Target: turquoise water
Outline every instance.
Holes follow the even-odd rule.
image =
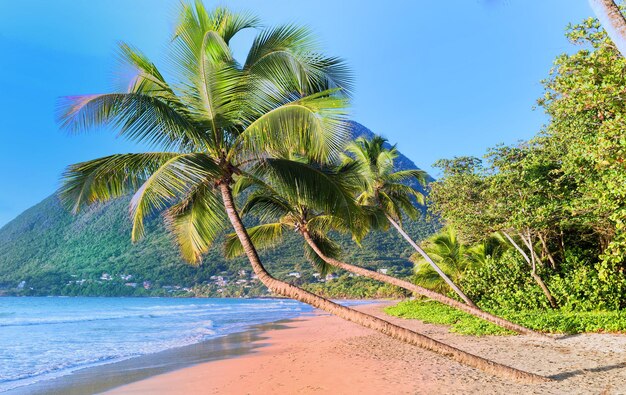
[[[77,369],[121,360],[196,343],[216,337],[244,330],[252,325],[297,317],[303,313],[312,312],[312,307],[290,300],[266,299],[195,299],[163,298],[63,298],[59,297],[37,298],[33,297],[11,298],[0,298],[0,392],[68,374]]]

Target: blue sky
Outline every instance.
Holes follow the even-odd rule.
[[[419,166],[427,171],[436,159],[460,155],[482,155],[487,147],[528,138],[535,134],[547,120],[540,110],[533,111],[534,102],[542,93],[540,80],[546,77],[556,55],[574,49],[563,36],[566,25],[593,15],[585,0],[431,0],[407,1],[320,0],[304,2],[289,0],[224,1],[207,3],[256,12],[267,25],[294,22],[308,25],[318,35],[327,53],[345,58],[356,74],[356,87],[351,116],[377,133],[384,135]],[[118,39],[140,48],[159,63],[172,26],[178,0],[112,0],[102,1],[62,0],[30,0],[22,2],[6,0],[0,2],[0,174],[3,186],[0,196],[0,227],[56,190],[63,170],[68,164],[114,153],[140,151],[146,148],[117,139],[110,130],[71,137],[59,129],[54,120],[55,104],[58,96],[105,92],[111,89],[115,66],[113,55]],[[252,31],[239,38],[235,43],[241,54],[252,36]]]

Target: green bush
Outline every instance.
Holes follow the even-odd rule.
[[[490,310],[532,310],[550,307],[548,301],[530,275],[530,269],[525,261],[517,256],[514,251],[506,251],[498,262],[488,257],[484,264],[467,270],[459,283],[460,288],[464,290],[468,297],[483,308]],[[539,273],[544,279],[546,273]]]
[[[575,312],[563,310],[529,310],[525,311],[511,310],[491,311],[495,314],[511,321],[535,330],[552,333],[569,334],[592,332],[626,332],[626,311],[605,311]],[[505,335],[514,333],[472,316],[431,300],[414,300],[412,301],[405,301],[385,309],[386,313],[395,316],[410,319],[418,319],[427,323],[451,325],[449,331],[469,335]]]
[[[474,302],[485,309],[495,311],[531,311],[550,308],[548,301],[535,281],[531,278],[529,265],[514,250],[506,252],[498,261],[488,258],[484,264],[466,271],[459,285]],[[621,270],[612,270],[609,275],[603,275],[603,263],[590,264],[590,258],[570,252],[557,272],[545,267],[538,267],[538,273],[547,285],[562,310],[575,312],[606,310],[618,310],[624,307],[626,296],[626,277]]]
[[[548,286],[563,310],[574,311],[617,310],[625,307],[626,293],[626,277],[622,270],[611,270],[610,275],[606,275],[606,263],[601,262],[591,265],[588,260],[574,254],[569,254],[560,269],[562,275],[551,276],[548,280]]]
[[[418,319],[427,323],[447,325],[451,325],[450,331],[462,334],[473,335],[495,335],[512,334],[514,333],[504,329],[485,321],[437,302],[430,300],[424,299],[420,300],[404,301],[394,306],[387,307],[384,311],[388,314],[399,317],[410,319]]]

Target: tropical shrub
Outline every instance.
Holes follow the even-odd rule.
[[[550,307],[548,301],[530,275],[530,270],[526,262],[513,251],[508,251],[497,261],[490,257],[486,259],[484,264],[468,269],[462,279],[460,284],[478,305],[488,310],[531,310]]]
[[[542,309],[550,307],[548,301],[530,275],[527,263],[512,250],[505,253],[499,261],[488,257],[485,264],[468,269],[460,283],[468,294],[483,308],[494,311],[509,310],[513,311]],[[562,311],[580,312],[584,311],[615,310],[623,308],[626,297],[626,279],[622,272],[606,277],[602,276],[601,261],[591,266],[585,258],[575,254],[568,254],[558,273],[549,268],[543,267],[538,270],[545,279]]]

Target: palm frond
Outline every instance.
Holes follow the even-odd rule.
[[[229,159],[233,159],[245,152],[246,157],[239,158],[243,161],[253,155],[259,158],[269,156],[288,157],[292,151],[307,157],[324,162],[337,157],[343,149],[349,135],[349,128],[345,119],[346,113],[347,99],[337,95],[335,90],[330,90],[294,101],[280,106],[251,121],[245,129],[237,138],[229,155]]]
[[[215,61],[223,61],[232,59],[229,43],[233,36],[242,30],[259,26],[259,19],[251,14],[241,13],[232,13],[228,9],[219,7],[209,12],[204,6],[202,2],[198,0],[193,4],[181,4],[178,21],[175,28],[172,43],[171,63],[174,71],[181,81],[190,81],[196,75],[204,59],[208,57]]]
[[[323,234],[315,232],[311,232],[310,235],[316,245],[325,256],[335,259],[340,258],[341,252],[339,245]],[[327,275],[333,268],[325,261],[305,242],[304,245],[305,255],[306,259],[313,264],[323,277]]]
[[[145,218],[153,214],[164,210],[178,201],[183,200],[197,188],[199,184],[203,184],[210,180],[218,179],[221,173],[219,168],[212,159],[205,154],[197,153],[179,155],[172,158],[152,173],[131,199],[130,212],[133,223],[131,235],[134,242],[144,235],[144,227],[143,222]]]
[[[410,198],[414,198],[419,204],[424,205],[424,195],[419,191],[410,186],[404,184],[398,183],[393,183],[389,182],[384,184],[383,188],[386,190],[387,195],[394,199],[408,200],[406,199],[407,197],[410,202]]]
[[[352,77],[347,66],[342,59],[334,57],[326,57],[317,52],[318,46],[311,33],[307,28],[291,25],[285,25],[263,30],[255,39],[244,65],[244,70],[273,84],[282,92],[298,92],[301,97],[332,88],[341,88],[346,92],[350,91],[352,83]]]
[[[247,230],[250,238],[255,247],[260,250],[272,248],[279,244],[282,240],[284,224],[277,222],[275,223],[270,223],[248,228]],[[224,246],[224,255],[228,258],[232,258],[243,255],[245,252],[237,235],[233,233],[226,235]]]
[[[174,149],[185,151],[202,146],[201,136],[197,134],[193,122],[183,114],[177,111],[158,98],[138,93],[113,93],[105,94],[75,96],[62,98],[59,102],[57,117],[62,127],[74,133],[102,126],[111,126],[119,129],[119,135],[127,138],[132,141],[141,142],[151,146],[158,146],[167,149]]]
[[[155,171],[173,158],[178,157],[179,153],[159,152],[153,153],[118,154],[76,164],[69,166],[63,175],[63,185],[59,192],[63,202],[71,208],[72,212],[77,213],[85,205],[97,202],[102,202],[129,194],[136,191],[149,177]]]
[[[223,7],[218,7],[211,11],[208,11],[201,0],[196,0],[194,4],[190,4],[182,3],[179,12],[179,19],[175,31],[175,37],[185,34],[196,39],[196,45],[190,47],[197,49],[200,45],[200,38],[208,31],[213,31],[219,34],[222,39],[227,43],[239,32],[245,29],[260,27],[260,19],[256,16],[250,13],[245,12],[241,13],[234,13]]]
[[[466,246],[461,243],[457,237],[453,229],[448,227],[433,236],[426,241],[422,243],[422,247],[438,266],[451,278],[455,281],[462,276],[469,266],[475,264],[475,258]],[[410,258],[415,264],[415,274],[419,284],[432,289],[443,290],[449,289],[443,280],[422,256],[416,253]]]
[[[242,215],[252,214],[259,218],[262,221],[269,221],[276,220],[292,213],[293,209],[290,204],[279,196],[275,195],[269,194],[265,190],[253,194],[248,198],[241,210]]]
[[[121,92],[144,94],[159,98],[182,111],[183,106],[173,90],[166,81],[161,73],[155,64],[149,60],[147,56],[137,49],[126,43],[120,42],[118,46],[118,59],[122,68],[128,68],[133,72],[130,81],[123,86]]]
[[[308,164],[282,159],[267,159],[259,170],[269,178],[273,188],[288,201],[303,207],[325,213],[331,213],[342,218],[348,223],[352,223],[360,214],[360,209],[353,199],[351,191],[347,191],[330,176],[324,172]]]
[[[424,261],[416,265],[416,271],[415,269],[414,279],[417,284],[426,288],[440,292],[444,292],[450,289],[449,288],[448,285],[443,281],[441,277],[428,263]]]
[[[409,169],[407,170],[402,170],[391,173],[387,176],[388,181],[393,182],[399,182],[413,180],[417,181],[421,186],[426,184],[427,173],[425,171],[418,169]]]
[[[193,188],[183,199],[166,210],[165,215],[166,224],[174,236],[184,260],[196,264],[200,262],[203,254],[207,253],[210,247],[218,236],[226,228],[227,219],[222,201],[216,189],[206,184],[202,183]]]
[[[350,232],[351,229],[350,224],[343,219],[337,216],[330,214],[324,214],[320,215],[317,215],[307,220],[307,229],[318,233],[323,234],[333,231],[346,232]]]

